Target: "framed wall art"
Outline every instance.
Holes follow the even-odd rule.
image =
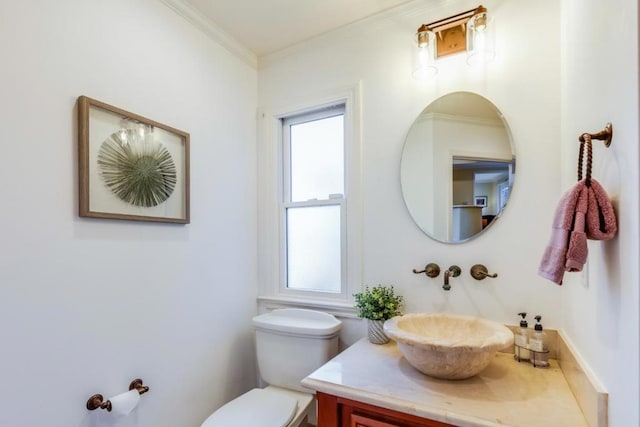
[[[79,215],[85,217],[176,223],[186,224],[190,222],[189,199],[189,134],[157,122],[82,95],[78,99]]]
[[[475,196],[474,199],[474,205],[477,206],[486,207],[487,205],[487,196]]]

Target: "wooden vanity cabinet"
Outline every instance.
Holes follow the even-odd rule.
[[[316,396],[318,408],[317,423],[317,427],[455,427],[454,425],[427,419],[371,405],[356,401],[323,393],[317,391]]]

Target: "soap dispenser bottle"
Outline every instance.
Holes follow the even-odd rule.
[[[541,316],[538,315],[534,317],[536,322],[533,333],[529,341],[530,355],[530,360],[534,367],[545,367],[549,366],[548,357],[548,348],[546,342],[546,334],[541,323]]]
[[[527,312],[521,312],[517,314],[521,317],[520,323],[515,335],[515,358],[519,361],[526,360],[530,360],[530,351],[528,350],[529,342],[529,338],[530,332],[528,328],[528,323],[526,319]]]

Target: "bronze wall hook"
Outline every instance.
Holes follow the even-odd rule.
[[[612,123],[608,122],[603,130],[594,134],[586,133],[581,134],[579,138],[579,142],[585,142],[585,135],[587,135],[592,139],[600,140],[604,141],[604,146],[609,147],[612,141],[613,131]]]

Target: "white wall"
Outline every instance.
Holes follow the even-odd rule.
[[[547,241],[558,192],[560,174],[558,141],[560,136],[560,52],[558,47],[560,11],[557,1],[530,2],[512,0],[508,2],[490,2],[485,5],[494,13],[497,25],[498,57],[487,72],[467,68],[463,55],[440,60],[440,72],[435,82],[421,84],[411,78],[413,35],[420,24],[478,6],[471,2],[430,2],[431,6],[404,10],[380,19],[366,21],[270,57],[261,58],[259,77],[259,104],[268,112],[273,106],[302,104],[304,99],[362,81],[362,100],[364,216],[362,220],[364,237],[364,285],[393,284],[407,299],[407,311],[446,311],[481,315],[507,323],[515,323],[520,310],[542,315],[548,327],[559,327],[561,319],[560,288],[536,276],[537,267]],[[407,212],[400,187],[400,160],[405,137],[414,120],[431,101],[453,91],[470,91],[485,96],[504,114],[514,138],[518,167],[514,191],[503,217],[485,234],[464,245],[448,245],[433,241],[418,229]],[[443,269],[457,263],[465,273],[453,280],[451,292],[442,291],[443,278],[431,279],[411,273],[413,268],[422,268],[427,262],[437,262]],[[477,282],[468,273],[470,266],[481,262],[500,277]]]
[[[412,2],[381,19],[370,19],[260,60],[259,101],[262,108],[300,103],[339,88],[362,82],[364,237],[364,284],[394,284],[407,301],[406,311],[445,311],[478,315],[513,324],[519,310],[542,315],[545,326],[564,330],[610,394],[610,426],[619,427],[638,425],[638,305],[638,102],[637,4],[627,0],[604,4],[595,0],[489,1],[484,4],[495,17],[498,57],[485,72],[467,68],[461,56],[439,60],[440,73],[432,83],[420,84],[410,78],[412,36],[419,25],[478,5],[470,1],[422,3]],[[514,190],[502,218],[486,233],[463,245],[445,245],[429,239],[414,225],[402,201],[399,166],[404,139],[416,116],[435,98],[454,91],[473,91],[488,98],[504,115],[513,137],[518,161]],[[537,276],[539,262],[550,235],[552,216],[561,193],[574,181],[578,133],[600,130],[608,120],[615,122],[614,146],[608,151],[596,146],[594,175],[610,190],[619,214],[620,234],[612,243],[591,242],[587,288],[581,283],[586,276],[578,273],[569,274],[562,288]],[[412,274],[412,268],[420,268],[430,261],[446,268],[455,263],[463,268],[463,276],[453,279],[451,292],[442,291],[442,278],[430,279]],[[469,266],[481,262],[500,277],[477,282],[468,275]],[[346,325],[349,339],[356,338],[357,323],[350,320]]]
[[[563,45],[562,172],[563,182],[567,185],[575,180],[578,137],[583,132],[597,133],[608,121],[613,123],[614,135],[611,147],[607,149],[601,142],[594,141],[594,176],[607,191],[617,211],[619,234],[614,240],[606,242],[589,241],[589,260],[586,278],[570,276],[563,286],[563,328],[609,393],[610,427],[640,426],[638,381],[639,377],[639,285],[638,180],[638,3],[630,0],[617,0],[605,3],[595,0],[565,0],[563,4]]]
[[[224,50],[157,0],[62,0],[0,1],[0,109],[2,164],[0,168],[2,242],[0,246],[0,366],[0,425],[13,427],[128,426],[198,426],[211,411],[256,383],[250,319],[256,310],[256,188],[255,143],[256,71]],[[78,218],[77,171],[76,98],[80,95],[86,95],[177,128],[191,134],[191,225],[174,225]],[[109,396],[125,391],[130,381],[140,376],[151,389],[131,416],[117,421],[103,411],[87,412],[85,403],[94,392]]]

